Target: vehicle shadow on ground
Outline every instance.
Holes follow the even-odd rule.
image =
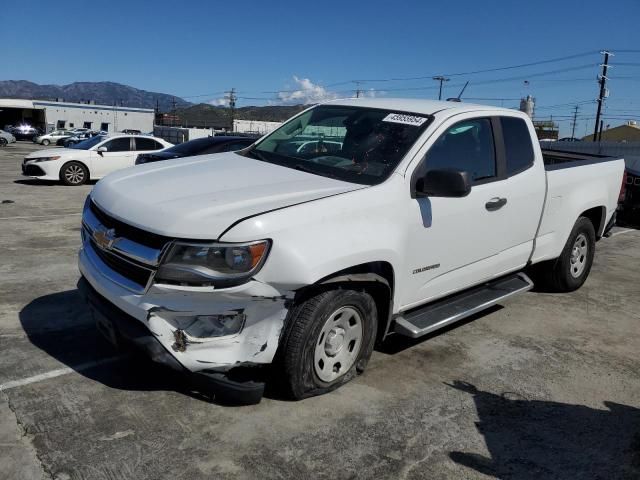
[[[34,186],[44,187],[49,186],[49,187],[54,186],[69,188],[68,186],[64,185],[60,182],[51,180],[24,179],[20,179],[18,180],[14,180],[13,183],[21,185]],[[97,182],[97,180],[91,180],[87,182],[86,181],[86,185],[95,185]]]
[[[58,182],[47,180],[24,179],[20,179],[18,180],[14,180],[14,182],[13,183],[21,185],[36,186],[44,187],[45,186],[53,186],[60,185],[60,183]]]
[[[46,295],[33,300],[20,311],[19,316],[22,327],[32,344],[52,357],[86,377],[111,388],[130,391],[175,391],[208,402],[215,401],[211,396],[194,390],[179,373],[155,364],[142,355],[130,350],[117,350],[102,337],[95,325],[88,308],[78,289]],[[104,359],[117,358],[115,362],[104,363]],[[89,367],[93,362],[103,362],[95,366]]]
[[[604,401],[602,409],[542,400],[529,400],[511,392],[497,394],[477,389],[473,384],[455,380],[450,386],[473,396],[479,420],[476,424],[478,430],[484,437],[490,456],[469,452],[451,451],[449,456],[453,461],[483,474],[502,479],[564,479],[573,478],[640,479],[640,408]]]

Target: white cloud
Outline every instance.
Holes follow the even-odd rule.
[[[227,98],[223,97],[206,102],[209,104],[215,106],[227,106],[228,100]]]
[[[308,78],[301,78],[294,76],[293,78],[296,83],[298,88],[295,90],[282,91],[278,93],[278,98],[281,102],[293,104],[305,104],[316,103],[337,98],[339,96],[335,93],[327,90],[320,85],[314,83]]]

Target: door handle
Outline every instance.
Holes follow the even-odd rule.
[[[489,211],[495,211],[503,207],[507,203],[507,199],[502,197],[495,197],[491,199],[485,204],[485,208]]]

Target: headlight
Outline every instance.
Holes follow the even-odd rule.
[[[37,163],[41,162],[57,160],[61,158],[60,156],[53,156],[49,157],[44,157],[30,158],[26,159],[26,163],[31,163],[29,162]]]
[[[270,240],[263,240],[247,243],[232,243],[192,244],[178,242],[173,245],[159,268],[156,279],[160,283],[165,282],[192,285],[212,285],[218,287],[228,287],[243,283],[260,270],[266,259],[270,246]]]

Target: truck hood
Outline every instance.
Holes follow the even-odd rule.
[[[360,185],[332,179],[252,159],[232,152],[139,165],[113,173],[98,182],[91,193],[92,200],[107,213],[128,224],[148,231],[169,237],[212,240],[218,238],[229,226],[241,219],[265,212],[341,193],[364,188]]]

